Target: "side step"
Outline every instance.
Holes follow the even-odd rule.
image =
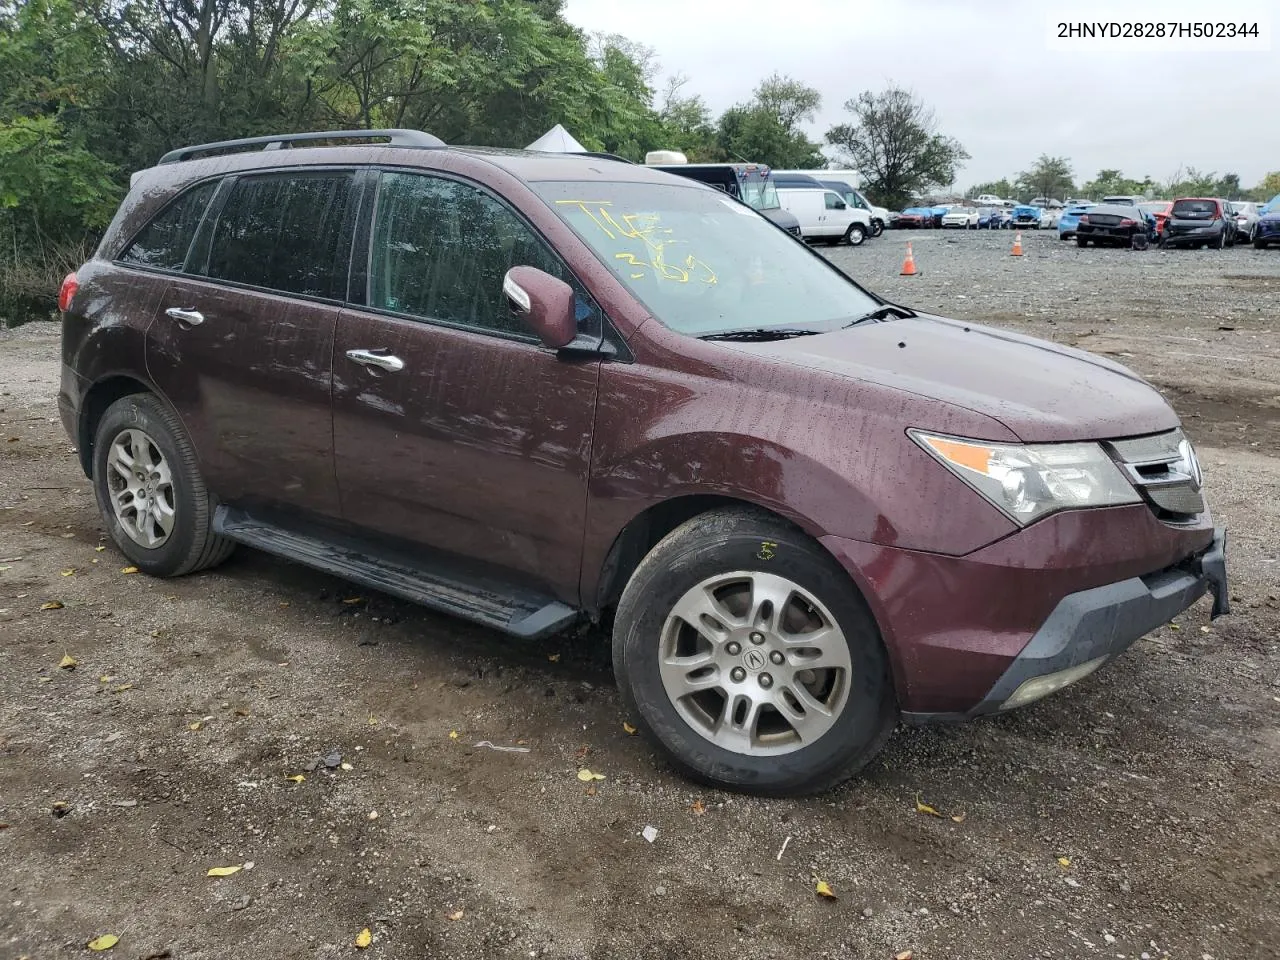
[[[290,529],[224,505],[216,508],[213,525],[216,532],[233,540],[386,593],[526,639],[539,639],[569,627],[578,619],[578,610],[546,595],[481,574],[467,572],[461,564],[400,554],[374,557],[362,551],[362,544],[337,536],[324,538]]]

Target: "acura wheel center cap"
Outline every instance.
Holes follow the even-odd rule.
[[[757,648],[750,648],[743,654],[743,665],[753,672],[757,672],[763,669],[768,662],[766,654],[761,650]]]

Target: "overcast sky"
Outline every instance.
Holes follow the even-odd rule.
[[[824,104],[807,133],[819,143],[828,127],[847,118],[842,104],[866,88],[878,90],[892,83],[912,88],[937,114],[940,131],[959,140],[972,157],[957,174],[957,188],[1013,175],[1027,168],[1041,152],[1070,158],[1077,183],[1092,178],[1101,167],[1120,168],[1127,176],[1166,180],[1181,167],[1239,174],[1246,188],[1280,166],[1280,40],[1264,51],[1157,51],[1054,49],[1049,21],[1098,12],[1072,0],[911,0],[806,0],[790,3],[756,0],[566,0],[564,16],[582,29],[620,34],[655,48],[664,75],[681,72],[690,78],[684,92],[702,94],[714,114],[748,98],[757,81],[777,70],[820,90]],[[1218,0],[1182,6],[1199,20],[1262,16],[1264,32],[1280,27],[1280,0]],[[1109,19],[1133,19],[1140,10],[1166,21],[1179,10],[1168,0],[1127,0],[1101,7]]]

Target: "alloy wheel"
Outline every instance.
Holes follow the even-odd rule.
[[[738,571],[710,577],[688,590],[673,607],[662,628],[659,652],[660,675],[667,695],[680,715],[698,734],[725,750],[752,756],[787,754],[813,744],[831,729],[848,703],[851,679],[851,659],[848,644],[833,616],[812,593],[785,577],[757,571]]]
[[[175,495],[170,467],[153,438],[140,429],[132,428],[120,431],[111,442],[107,456],[107,486],[115,518],[129,538],[144,548],[155,549],[166,543],[173,530],[176,514]]]

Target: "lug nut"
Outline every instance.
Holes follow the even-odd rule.
[[[773,679],[769,673],[763,673],[758,676],[758,681],[761,687],[767,689],[773,685]]]
[[[776,665],[780,665],[784,663],[785,658],[782,652],[774,650],[770,655],[770,660]]]
[[[733,657],[741,653],[741,645],[735,641],[731,641],[726,644],[726,652]]]
[[[741,667],[734,667],[731,672],[731,679],[735,682],[742,682],[746,676],[746,671]]]
[[[750,634],[750,641],[754,644],[758,645],[763,643],[765,639],[764,635],[759,632],[754,632]]]

